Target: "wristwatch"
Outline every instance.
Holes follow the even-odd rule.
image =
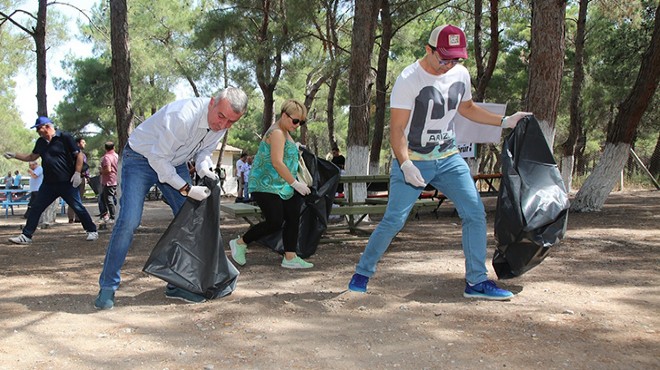
[[[184,186],[179,190],[182,195],[186,197],[187,197],[189,192],[191,188],[191,185],[187,183],[186,184],[185,186]]]

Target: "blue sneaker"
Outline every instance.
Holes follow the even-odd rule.
[[[357,292],[366,293],[367,289],[367,285],[369,280],[369,277],[356,273],[352,276],[352,278],[350,282],[349,281],[348,289],[352,291]]]
[[[103,310],[108,309],[112,309],[114,305],[114,301],[115,291],[111,289],[101,289],[98,294],[95,300],[94,304],[95,308]]]
[[[477,298],[493,300],[510,300],[514,295],[510,291],[503,289],[499,288],[494,281],[490,280],[485,281],[470,287],[470,284],[466,283],[466,287],[463,296],[466,298]]]
[[[206,298],[203,296],[189,291],[178,287],[173,287],[167,286],[165,293],[165,297],[173,299],[178,299],[188,303],[201,303],[206,301]]]

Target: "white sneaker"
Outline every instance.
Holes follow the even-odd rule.
[[[19,235],[20,236],[9,238],[8,240],[13,243],[18,244],[28,244],[32,243],[32,239],[23,234]]]
[[[89,232],[88,231],[86,240],[89,241],[94,241],[98,239],[98,232]]]

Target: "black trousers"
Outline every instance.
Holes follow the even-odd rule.
[[[250,243],[275,232],[281,229],[282,233],[284,252],[296,252],[300,218],[300,211],[303,199],[296,191],[289,200],[283,200],[279,195],[270,193],[258,192],[253,192],[251,195],[261,210],[265,220],[253,226],[243,235],[243,239],[246,244]]]
[[[105,213],[108,213],[111,219],[115,219],[115,205],[114,201],[116,193],[117,185],[109,186],[104,185],[102,189],[101,196],[102,203],[105,211],[101,216],[104,216]]]

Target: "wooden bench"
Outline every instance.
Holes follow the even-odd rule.
[[[496,196],[499,192],[498,188],[502,177],[502,173],[493,173],[491,174],[478,174],[473,176],[474,181],[476,186],[482,196]],[[486,185],[486,190],[482,190],[482,186],[480,186],[484,184]],[[497,179],[497,184],[494,183]]]

